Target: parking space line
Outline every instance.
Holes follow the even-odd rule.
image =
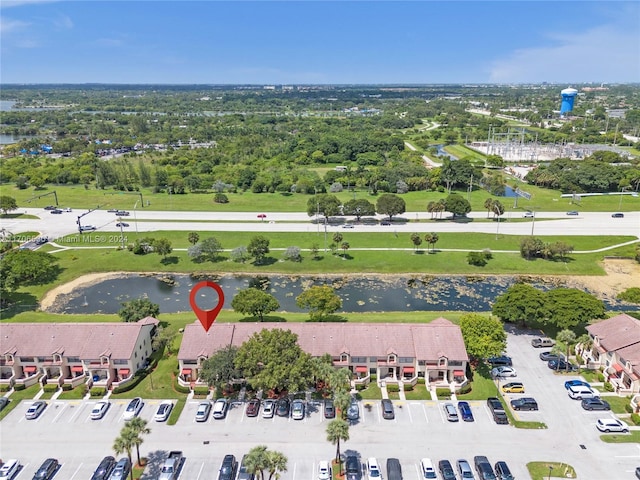
[[[412,419],[411,409],[409,405],[407,403],[406,407],[407,407],[406,409],[409,415],[410,421],[412,424],[413,422],[413,417]]]
[[[179,473],[177,478],[175,479],[178,480],[182,477],[182,474],[184,471],[187,460],[184,456],[181,464],[179,464]]]
[[[76,470],[73,474],[69,479],[69,480],[73,480],[76,475],[81,468],[83,464],[84,463],[80,463],[80,464]]]
[[[52,421],[52,423],[56,423],[61,414],[63,413],[66,407],[66,404],[62,404],[62,407],[56,416]],[[56,403],[56,408],[58,408],[59,403]]]
[[[205,465],[205,464],[206,463],[202,462],[200,469],[197,476],[197,480],[199,480]]]
[[[76,416],[78,416],[80,412],[81,412],[83,408],[83,404],[80,404],[75,412],[74,412],[69,420],[69,423],[73,422]],[[70,408],[76,408],[76,404],[72,403]]]
[[[296,468],[297,464],[298,463],[294,462],[292,473],[292,478],[295,479]]]
[[[426,422],[427,423],[429,423],[429,419],[428,417],[426,408],[424,403],[421,404],[422,407]]]

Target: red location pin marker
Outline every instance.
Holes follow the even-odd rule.
[[[216,283],[212,281],[203,281],[198,283],[191,289],[190,296],[190,303],[192,308],[207,333],[224,305],[224,294],[222,288]],[[207,288],[208,287],[214,289],[218,295],[218,303],[212,310],[203,310],[198,307],[196,301],[196,293],[203,288]]]

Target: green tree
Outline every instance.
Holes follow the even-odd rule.
[[[295,392],[301,391],[308,387],[313,381],[313,368],[310,355],[302,350],[297,342],[298,336],[289,330],[274,328],[257,332],[239,347],[234,363],[254,389],[274,389]]]
[[[143,436],[151,433],[147,420],[140,417],[135,417],[126,423],[124,428],[128,429],[133,433],[132,438],[132,444],[136,446],[137,459],[137,463],[140,464],[140,456],[139,447],[144,441]]]
[[[412,233],[410,239],[411,237],[411,240],[414,245],[414,251],[417,251],[420,246],[422,242],[422,240],[421,236],[417,233]]]
[[[343,251],[343,259],[346,258],[346,253],[349,248],[350,248],[350,244],[346,241],[341,243],[341,248]]]
[[[430,233],[425,234],[425,240],[431,249],[432,253],[435,251],[435,244],[438,242],[439,238],[438,234],[434,232]]]
[[[2,195],[0,198],[0,209],[5,216],[9,211],[17,210],[18,206],[15,198],[6,195]]]
[[[577,326],[586,324],[593,320],[603,318],[605,313],[605,306],[603,302],[594,296],[578,289],[570,288],[558,288],[547,291],[544,295],[545,322],[556,326],[561,329],[569,329]]]
[[[358,221],[359,223],[362,216],[370,216],[375,214],[375,207],[372,203],[365,199],[353,199],[346,202],[343,207],[343,213],[346,215],[352,215],[356,216],[357,223]]]
[[[194,245],[198,243],[199,239],[200,238],[198,233],[196,232],[190,232],[188,235],[188,240],[191,245]]]
[[[533,237],[529,236],[522,239],[520,243],[520,252],[522,257],[528,260],[541,256],[545,245],[540,239]]]
[[[166,238],[158,238],[160,239],[155,239],[152,245],[155,252],[164,257],[164,258],[172,252],[172,245],[170,240]]]
[[[329,217],[339,215],[340,213],[341,202],[335,195],[329,194],[317,194],[307,200],[307,212],[309,216],[321,215],[325,217],[325,222],[328,222]]]
[[[53,281],[57,276],[60,270],[58,264],[58,259],[49,253],[27,250],[14,250],[6,253],[0,260],[0,292],[6,292],[13,291],[23,286],[38,285],[44,284]]]
[[[269,472],[269,476],[268,480],[279,480],[281,472],[286,472],[287,470],[288,459],[283,453],[276,451],[267,451],[267,471]]]
[[[157,318],[160,312],[158,304],[153,303],[146,297],[140,298],[121,303],[122,308],[119,310],[118,315],[126,322],[134,322],[147,317],[152,317]]]
[[[487,211],[487,217],[488,219],[493,208],[494,199],[490,197],[485,200],[483,205],[484,207]]]
[[[255,288],[248,288],[239,291],[234,297],[231,305],[234,310],[245,315],[250,315],[259,317],[260,323],[264,320],[263,316],[277,310],[280,306],[276,298],[271,294]]]
[[[508,288],[504,293],[496,298],[491,312],[503,321],[513,323],[521,322],[522,326],[526,326],[537,320],[541,319],[544,315],[545,296],[541,291],[527,284],[517,283]]]
[[[268,468],[267,451],[267,447],[264,445],[259,445],[254,447],[247,453],[246,464],[248,472],[256,476],[256,480],[264,480],[264,470]]]
[[[335,462],[341,462],[340,447],[341,442],[345,442],[349,440],[349,425],[346,421],[342,419],[337,418],[328,423],[326,432],[327,434],[327,439],[331,444],[336,445],[336,451]]]
[[[167,354],[172,354],[174,350],[173,343],[177,335],[177,332],[161,326],[159,326],[156,334],[152,340],[152,347],[154,351],[158,351],[162,350],[166,348]]]
[[[135,445],[137,440],[135,433],[131,430],[125,425],[121,431],[119,436],[114,440],[113,449],[117,456],[123,453],[126,453],[128,458],[131,465],[133,465],[132,456],[132,450]],[[130,475],[130,480],[133,480],[133,468],[131,468]]]
[[[347,411],[352,401],[352,396],[348,390],[339,390],[335,392],[334,401],[335,406],[338,411],[339,409],[341,419],[346,420]]]
[[[343,235],[339,232],[335,232],[332,237],[332,241],[337,245],[343,240]]]
[[[406,204],[404,200],[395,194],[391,194],[387,193],[380,196],[376,203],[376,211],[381,214],[388,215],[390,221],[394,215],[405,213],[406,209]]]
[[[451,212],[454,216],[466,216],[471,210],[471,205],[465,198],[460,195],[456,193],[450,193],[445,200],[445,207],[446,211]]]
[[[266,255],[269,253],[269,245],[270,241],[265,237],[261,235],[256,236],[252,237],[247,248],[248,253],[254,258],[256,264],[261,264]]]
[[[310,317],[312,321],[317,321],[324,317],[337,311],[342,307],[342,301],[331,286],[322,285],[324,286],[312,286],[299,295],[296,299],[297,306],[301,308],[308,308]]]
[[[556,337],[556,341],[565,345],[566,360],[569,361],[570,354],[572,345],[575,345],[577,339],[576,335],[574,331],[567,329],[559,331]]]
[[[467,352],[472,358],[479,359],[485,359],[489,357],[501,354],[506,348],[506,334],[502,323],[496,318],[473,313],[463,315],[460,319],[460,326],[465,345]]]
[[[236,346],[229,345],[229,346],[219,350],[202,363],[202,368],[200,372],[200,377],[207,383],[209,387],[215,387],[219,392],[226,387],[234,380],[241,376],[235,365],[235,361],[238,350]]]
[[[220,253],[224,250],[219,240],[215,237],[208,237],[200,242],[201,250],[201,258],[202,260],[214,262],[218,260]]]

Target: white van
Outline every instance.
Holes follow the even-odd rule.
[[[590,388],[586,386],[582,385],[578,385],[574,386],[571,386],[566,390],[570,398],[575,399],[581,400],[585,398],[590,398],[599,397],[599,394]]]
[[[432,462],[429,458],[423,458],[420,463],[421,467],[422,477],[424,480],[435,479],[437,478],[436,473],[434,466]]]
[[[14,477],[18,471],[20,467],[19,461],[15,459],[11,459],[4,463],[0,469],[0,479],[4,480],[5,479],[10,479]]]

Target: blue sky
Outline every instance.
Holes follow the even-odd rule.
[[[232,1],[91,1],[3,0],[0,4],[0,83],[94,83],[237,84],[515,83],[640,82],[640,3],[607,1],[538,1],[534,2],[436,1],[385,2],[349,1]]]

